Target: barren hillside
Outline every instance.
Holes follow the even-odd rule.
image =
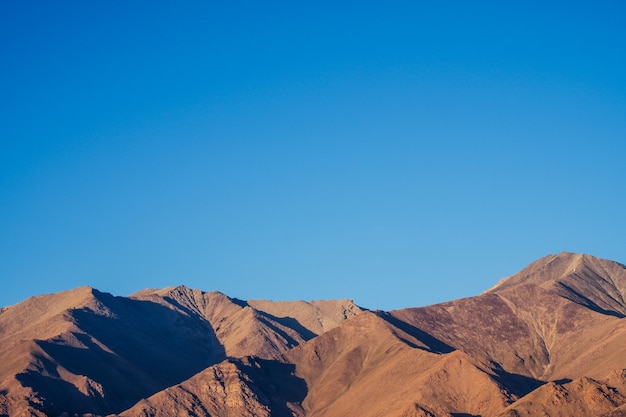
[[[141,291],[128,297],[118,297],[87,287],[59,293],[33,297],[0,311],[0,416],[211,416],[388,417],[517,416],[582,416],[617,417],[626,415],[626,301],[626,268],[621,264],[580,254],[563,253],[539,259],[481,295],[434,305],[388,312],[363,310],[351,300],[301,301],[237,300],[218,292],[205,292],[183,286]]]

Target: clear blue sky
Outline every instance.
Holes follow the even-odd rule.
[[[244,299],[304,300],[349,297],[364,307],[387,309],[424,305],[477,294],[541,256],[562,251],[582,252],[626,263],[626,7],[622,1],[512,2],[425,1],[351,2],[158,2],[1,2],[0,13],[0,306],[14,304],[30,296],[88,285],[121,296],[145,288],[183,284]]]

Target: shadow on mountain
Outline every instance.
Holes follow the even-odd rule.
[[[625,315],[617,311],[604,309],[599,306],[592,300],[588,297],[582,294],[576,290],[572,287],[562,282],[557,283],[565,290],[565,294],[563,296],[573,302],[583,306],[601,314],[622,318],[626,317]]]
[[[5,396],[9,393],[8,392],[6,389],[0,389],[0,408],[2,408],[4,404],[5,406],[6,404],[7,400]],[[1,410],[0,412],[0,417],[11,417],[7,414],[4,414]]]
[[[563,385],[569,383],[573,381],[571,378],[564,378],[552,381],[550,382],[553,382],[559,385]]]
[[[426,350],[433,353],[444,354],[453,352],[455,349],[451,346],[443,342],[426,332],[416,327],[393,316],[387,312],[382,312],[378,313],[378,316],[397,328],[414,337],[423,343],[427,346]],[[405,341],[414,347],[422,349],[422,347],[416,346],[409,342]]]
[[[270,320],[278,323],[295,331],[306,341],[307,341],[317,336],[316,334],[303,326],[295,318],[289,317],[277,317],[263,311],[257,310],[258,314],[263,317]],[[292,339],[281,330],[272,324],[267,322],[267,320],[263,320],[265,324],[271,327],[275,331],[280,334],[288,340]],[[294,342],[293,340],[294,346],[298,344],[295,340]]]
[[[272,412],[272,416],[283,417],[291,417],[294,415],[291,408],[287,405],[298,408],[307,395],[308,389],[305,381],[295,375],[295,365],[272,360],[268,360],[248,357],[242,360],[239,366],[246,375],[250,376],[254,382],[253,390],[260,400],[271,408]]]
[[[499,384],[507,389],[511,393],[520,398],[546,383],[545,382],[537,379],[519,374],[516,374],[505,371],[499,363],[491,362],[492,369],[495,374],[494,380]]]
[[[231,302],[243,308],[246,307],[250,306],[249,305],[247,301],[236,298],[229,298]]]
[[[225,353],[208,322],[197,315],[189,316],[152,302],[113,296],[94,290],[94,295],[102,305],[95,311],[89,308],[70,310],[69,314],[82,333],[77,332],[63,335],[51,340],[36,342],[45,354],[39,358],[46,368],[47,377],[27,373],[20,376],[22,384],[31,387],[44,398],[46,406],[54,403],[54,411],[73,413],[84,413],[97,408],[106,413],[117,413],[135,404],[139,399],[147,397],[167,387],[183,381],[209,366],[225,359]],[[57,365],[75,376],[59,375]],[[45,361],[47,355],[52,361]]]
[[[44,401],[43,408],[35,407],[39,411],[43,412],[47,415],[62,415],[70,410],[70,414],[76,413],[83,414],[89,413],[102,414],[107,414],[110,408],[102,397],[94,397],[86,395],[82,392],[74,385],[64,380],[50,376],[46,376],[34,371],[27,371],[27,372],[16,375],[16,379],[22,384],[33,388],[37,394],[41,396]]]

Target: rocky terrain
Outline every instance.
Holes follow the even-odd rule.
[[[87,287],[54,294],[37,296],[0,310],[0,416],[254,416],[341,417],[566,416],[626,417],[626,266],[583,254],[563,253],[542,258],[480,295],[435,305],[387,312],[362,309],[349,300],[275,302],[266,300],[246,301],[230,298],[224,294],[180,287],[141,291],[128,297],[118,297]]]

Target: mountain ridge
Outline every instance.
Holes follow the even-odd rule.
[[[336,416],[442,417],[463,416],[507,417],[533,415],[621,416],[626,408],[626,302],[626,266],[588,255],[564,252],[539,259],[481,294],[434,305],[389,311],[363,309],[349,299],[305,301],[238,300],[216,291],[207,292],[182,286],[141,290],[127,297],[119,297],[87,287],[32,297],[0,311],[0,416],[170,416],[174,415],[327,417]]]
[[[577,254],[565,252],[554,255],[549,255],[533,262],[521,271],[510,277],[505,278],[486,292],[499,292],[525,282],[530,283],[555,292],[563,297],[597,311],[622,317],[626,316],[626,268],[623,264],[594,257],[584,254]]]

